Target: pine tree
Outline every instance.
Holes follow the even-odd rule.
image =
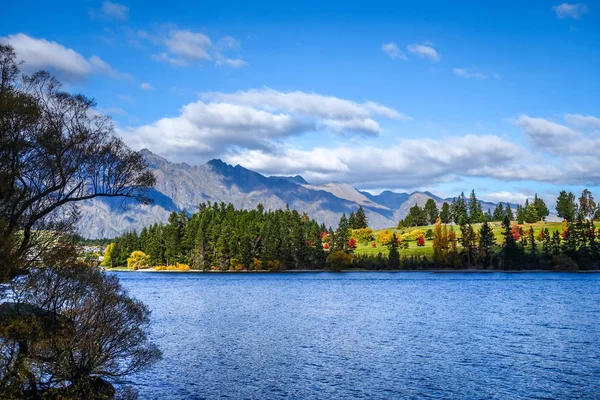
[[[520,252],[518,247],[514,239],[510,220],[507,214],[502,223],[503,230],[502,234],[504,238],[503,250],[502,252],[504,269],[510,269],[517,264],[518,260],[520,256]]]
[[[482,222],[483,218],[483,214],[481,206],[473,189],[470,195],[468,207],[469,215],[469,222],[473,223],[477,223]]]
[[[504,219],[505,211],[502,203],[498,203],[494,211],[492,219],[494,221],[501,221]]]
[[[526,206],[525,208],[520,205],[517,205],[517,223],[521,225],[524,223],[525,219],[525,215],[526,211],[525,211],[528,206],[528,201],[526,201]]]
[[[429,198],[426,202],[424,206],[424,211],[426,215],[428,220],[427,222],[430,224],[435,224],[436,221],[439,216],[439,211],[436,203],[433,199]]]
[[[343,251],[347,250],[347,243],[351,236],[351,232],[349,226],[348,220],[344,212],[340,219],[337,230],[335,231],[333,247],[335,251]]]
[[[570,192],[568,193],[564,190],[560,192],[560,193],[556,201],[556,207],[557,215],[565,220],[569,222],[573,221],[577,212],[577,205],[575,202],[575,195]]]
[[[359,229],[368,228],[368,221],[366,215],[362,206],[359,206],[359,208],[356,214],[356,228],[352,228],[355,229]]]
[[[445,224],[449,224],[451,221],[450,205],[446,202],[444,202],[440,213],[440,218],[442,223]]]
[[[482,254],[482,257],[485,263],[486,264],[491,267],[491,251],[495,243],[495,237],[493,232],[487,221],[482,224],[479,233],[479,248]]]
[[[400,265],[400,255],[398,249],[398,239],[395,233],[393,233],[392,238],[389,244],[389,252],[387,266],[388,264],[388,269],[393,270],[398,269]]]
[[[514,221],[515,219],[510,203],[507,202],[506,208],[505,211],[505,216],[507,216],[509,220],[510,221]]]
[[[536,208],[534,204],[533,203],[528,205],[524,211],[523,220],[527,223],[535,223],[539,221],[540,219]]]
[[[348,218],[348,224],[350,229],[358,229],[357,226],[357,221],[355,213],[352,210]]]
[[[465,196],[463,191],[459,197],[454,199],[452,205],[450,206],[451,214],[452,221],[456,224],[461,225],[469,221],[469,216],[468,216],[466,200]]]
[[[461,238],[457,239],[463,248],[463,252],[467,255],[468,263],[469,266],[474,265],[476,261],[477,257],[477,240],[476,235],[470,223],[466,224],[462,224],[460,228],[461,232]]]
[[[534,198],[533,205],[535,208],[537,212],[538,218],[544,221],[545,221],[547,216],[549,215],[549,211],[543,199],[539,198],[536,193]]]

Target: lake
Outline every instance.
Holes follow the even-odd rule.
[[[118,273],[122,283],[134,296],[148,304],[152,311],[152,338],[162,349],[165,357],[151,369],[133,377],[131,383],[138,389],[141,399],[200,399],[204,398],[273,399],[282,398],[315,399],[363,398],[376,399],[415,398],[600,398],[600,274],[536,273],[295,273],[273,274]]]

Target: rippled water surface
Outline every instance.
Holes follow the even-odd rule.
[[[600,398],[600,274],[506,273],[365,273],[231,274],[155,273],[119,273],[120,279],[133,295],[148,304],[152,310],[152,337],[161,347],[165,357],[154,368],[132,377],[141,399],[262,398],[332,399],[347,398],[389,399],[402,398]]]

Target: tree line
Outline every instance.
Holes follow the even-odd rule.
[[[540,222],[549,216],[549,210],[544,201],[536,193],[532,202],[527,199],[524,206],[516,204],[516,212],[513,212],[511,204],[507,202],[505,206],[502,202],[497,204],[493,211],[489,208],[485,212],[473,189],[468,199],[463,192],[457,197],[453,198],[451,202],[444,201],[440,210],[435,200],[429,198],[422,208],[416,204],[410,208],[408,213],[404,220],[399,221],[399,228],[405,227],[433,225],[439,217],[443,224],[453,223],[459,225],[466,223],[501,222],[507,215],[510,221],[517,220],[519,224]],[[569,215],[574,215],[574,211],[572,209]],[[560,198],[562,211],[562,198]]]

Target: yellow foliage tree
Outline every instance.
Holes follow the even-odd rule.
[[[104,254],[104,259],[101,265],[110,268],[112,267],[111,263],[113,250],[114,252],[115,245],[114,243],[110,243],[106,248]]]
[[[127,261],[128,268],[132,270],[137,270],[141,268],[144,268],[148,266],[149,259],[150,257],[141,251],[133,251]]]
[[[383,245],[388,245],[390,242],[392,238],[392,233],[388,232],[390,231],[385,230],[385,231],[379,233],[377,240],[378,244]]]

